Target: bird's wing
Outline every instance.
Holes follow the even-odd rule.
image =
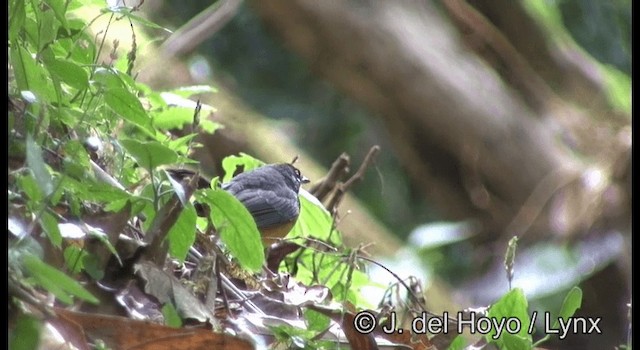
[[[259,228],[267,228],[276,225],[292,221],[299,215],[299,205],[297,193],[294,198],[294,191],[287,195],[279,195],[272,191],[267,191],[260,189],[254,189],[250,190],[243,190],[239,191],[234,194],[245,206],[253,216]]]

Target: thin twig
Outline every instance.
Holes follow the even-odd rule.
[[[333,163],[328,173],[321,179],[313,185],[309,191],[310,193],[323,202],[339,181],[347,175],[349,171],[350,159],[346,153],[342,153]]]
[[[345,183],[337,185],[336,190],[332,198],[327,206],[327,208],[331,211],[339,205],[343,198],[345,193],[357,182],[362,180],[367,169],[371,164],[380,150],[380,146],[374,144],[371,148],[365,157],[361,165],[354,175],[345,182]]]

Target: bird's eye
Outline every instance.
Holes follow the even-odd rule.
[[[301,175],[300,170],[296,169],[294,169],[295,174],[297,178],[301,178]]]

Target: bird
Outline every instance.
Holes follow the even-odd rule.
[[[308,183],[309,179],[302,175],[299,169],[288,163],[279,163],[261,166],[253,170],[241,173],[232,178],[229,182],[221,184],[221,188],[236,197],[247,209],[253,217],[258,228],[261,233],[264,245],[268,245],[269,241],[276,238],[282,238],[289,233],[297,221],[300,211],[299,191],[302,184]]]

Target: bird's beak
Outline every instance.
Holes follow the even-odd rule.
[[[311,181],[308,178],[303,175],[302,174],[300,181],[303,184],[308,183]]]

